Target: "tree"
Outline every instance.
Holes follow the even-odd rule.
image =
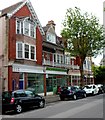
[[[94,65],[93,70],[95,81],[96,84],[102,83],[100,84],[105,84],[105,66],[102,66],[96,67]]]
[[[90,16],[87,12],[83,13],[81,11],[79,8],[75,7],[74,11],[72,8],[67,9],[66,15],[64,20],[63,23],[63,29],[61,30],[61,34],[66,40],[67,47],[66,45],[65,49],[74,56],[79,56],[80,58],[80,72],[81,76],[80,78],[82,86],[84,85],[84,81],[83,64],[86,57],[90,57],[95,56],[100,53],[100,49],[101,51],[105,45],[104,33],[104,29],[103,25],[101,25],[100,26],[99,21],[94,15],[90,14]]]

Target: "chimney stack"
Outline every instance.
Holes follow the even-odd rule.
[[[46,26],[51,26],[52,25],[55,31],[55,25],[56,25],[53,20],[51,20],[49,21],[48,22]]]

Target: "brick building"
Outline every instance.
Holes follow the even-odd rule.
[[[25,1],[20,2],[13,5],[7,8],[2,10],[0,16],[0,87],[3,86],[0,89],[7,90],[25,89],[28,87],[33,87],[37,93],[44,93],[44,95],[53,92],[54,88],[58,86],[71,85],[80,85],[80,80],[79,63],[80,61],[78,57],[71,57],[64,49],[64,40],[56,34],[55,29],[56,25],[53,20],[49,21],[48,22],[46,26],[42,27],[33,7],[29,0],[25,0]],[[87,58],[84,63],[85,82],[86,84],[91,83],[93,83],[93,77],[91,71],[91,60]]]
[[[43,76],[42,57],[42,37],[44,34],[44,32],[42,28],[39,20],[30,2],[26,0],[15,4],[7,8],[2,10],[0,16],[0,54],[1,58],[0,61],[1,61],[0,65],[2,73],[2,79],[3,89],[7,90],[24,89],[34,84],[37,86],[37,91],[39,92],[43,92]]]

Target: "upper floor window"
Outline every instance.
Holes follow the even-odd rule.
[[[46,38],[48,42],[50,42],[56,44],[56,38],[55,34],[47,33],[47,38]]]
[[[16,52],[17,50],[17,58],[23,58],[23,49],[21,41],[20,43],[18,43],[16,47],[17,48]]]
[[[29,20],[25,19],[23,20],[17,19],[16,22],[16,34],[23,34],[31,37],[36,38],[36,27],[35,23]]]
[[[29,60],[29,45],[25,44],[25,58],[28,58]]]
[[[35,28],[33,24],[31,24],[30,27],[30,36],[34,38],[35,38],[36,34],[35,32]]]
[[[70,64],[70,57],[69,56],[65,56],[65,64]]]
[[[35,46],[31,46],[30,50],[31,48],[31,59],[35,59]]]
[[[24,34],[28,36],[29,36],[29,23],[30,22],[26,21],[24,23]]]
[[[23,59],[36,60],[36,47],[33,45],[28,44],[20,42],[17,42],[16,45],[16,58],[19,59]]]
[[[21,32],[21,21],[17,21],[16,23],[17,27],[16,25],[16,30],[17,34],[20,34]]]

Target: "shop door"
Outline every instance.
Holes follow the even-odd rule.
[[[19,89],[23,89],[23,81],[19,81]]]
[[[16,80],[13,80],[12,83],[12,91],[14,91],[16,86]]]

